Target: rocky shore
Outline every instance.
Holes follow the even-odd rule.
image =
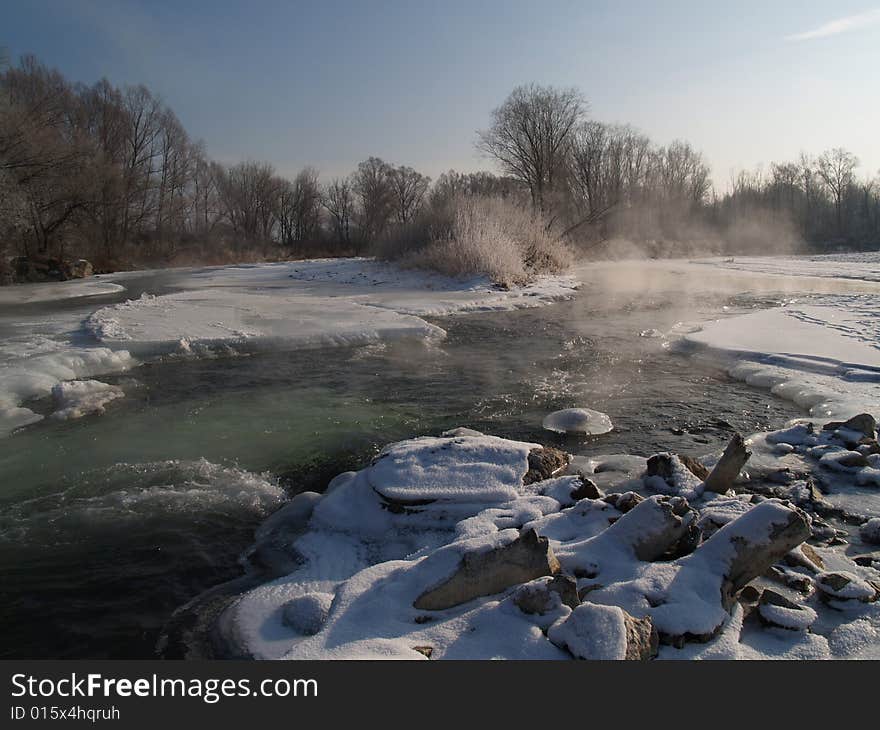
[[[274,567],[275,578],[229,601],[214,629],[225,655],[260,658],[534,658],[623,659],[680,658],[829,658],[872,654],[880,643],[880,566],[866,544],[878,538],[876,521],[836,508],[825,499],[826,476],[875,485],[880,459],[874,418],[865,413],[844,423],[803,423],[745,441],[736,435],[722,455],[698,460],[686,455],[578,457],[551,447],[501,439],[466,429],[391,444],[366,469],[337,476],[323,493],[300,493],[261,528],[251,561]],[[847,524],[860,544],[851,546]]]

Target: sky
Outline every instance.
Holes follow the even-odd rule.
[[[270,161],[282,174],[291,175],[307,164],[318,168],[325,178],[345,174],[370,155],[414,167],[433,177],[450,168],[466,171],[493,167],[474,148],[476,132],[490,123],[490,113],[516,85],[531,82],[581,89],[594,119],[632,124],[660,144],[684,138],[707,156],[718,190],[724,190],[735,172],[843,145],[860,157],[859,177],[874,176],[880,168],[880,1],[765,0],[730,3],[678,1],[460,0],[309,0],[0,0],[0,44],[13,59],[30,52],[76,81],[91,83],[104,76],[118,85],[144,83],[173,108],[193,138],[204,140],[210,157],[229,163],[247,159]]]

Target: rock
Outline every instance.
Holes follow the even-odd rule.
[[[766,577],[792,589],[804,594],[810,594],[813,590],[813,584],[810,578],[800,573],[775,566],[771,566],[765,574]]]
[[[876,552],[866,553],[857,556],[853,556],[853,562],[860,566],[867,567],[875,567],[880,566],[880,551]]]
[[[868,439],[873,439],[877,430],[877,422],[874,417],[869,413],[861,413],[851,418],[842,425],[848,431],[857,431],[864,434]]]
[[[859,531],[860,536],[863,541],[870,544],[880,544],[880,518],[875,517],[868,520],[860,526]]]
[[[601,565],[596,564],[594,557],[600,557],[610,552],[616,552],[624,547],[639,560],[650,562],[659,559],[675,549],[688,532],[688,528],[697,521],[697,516],[684,498],[658,495],[638,502],[635,506],[602,532],[583,542],[578,554],[579,563],[572,563],[572,570],[576,576],[589,578],[594,577],[601,572]]]
[[[570,457],[567,453],[552,447],[544,447],[531,450],[528,456],[529,469],[523,478],[523,484],[527,485],[548,479],[555,475],[569,463]]]
[[[509,544],[483,552],[468,553],[463,556],[455,573],[439,586],[428,590],[418,597],[413,605],[418,610],[441,610],[464,603],[478,597],[496,594],[514,585],[528,582],[539,577],[558,574],[560,566],[550,547],[548,538],[538,536],[534,530],[529,530]]]
[[[658,637],[650,618],[636,619],[619,607],[585,603],[577,607],[566,619],[557,622],[548,629],[548,639],[558,647],[569,652],[575,659],[600,660],[647,660],[657,655]]]
[[[679,455],[679,458],[683,464],[687,467],[689,471],[699,478],[705,480],[709,475],[709,471],[705,465],[692,457],[685,455]]]
[[[91,263],[83,258],[75,261],[68,261],[62,262],[61,268],[62,280],[87,278],[93,275],[93,267]]]
[[[333,599],[333,594],[316,592],[299,596],[289,601],[282,606],[282,621],[286,626],[303,635],[314,635],[322,629],[327,619]]]
[[[704,482],[705,491],[725,493],[732,487],[742,468],[751,456],[751,452],[746,448],[742,435],[735,433],[718,462]]]
[[[868,438],[866,437],[861,439],[856,446],[859,453],[868,456],[876,454],[880,454],[880,444],[878,444],[877,440],[873,438]]]
[[[817,618],[816,612],[811,608],[797,604],[777,592],[768,589],[763,591],[757,609],[757,613],[762,623],[788,630],[806,630]]]
[[[601,412],[585,408],[571,408],[554,412],[545,417],[542,424],[545,429],[559,433],[572,434],[598,435],[610,432],[613,427],[611,420],[607,415]]]
[[[645,476],[656,476],[661,478],[671,486],[675,486],[677,474],[677,468],[676,459],[692,474],[700,479],[704,480],[709,474],[708,470],[701,463],[690,457],[666,452],[653,455],[647,460],[647,465]]]
[[[624,619],[626,627],[627,643],[627,648],[624,660],[648,660],[658,656],[659,638],[658,633],[649,617],[638,619],[624,612]]]
[[[846,571],[832,571],[818,574],[815,578],[816,585],[825,600],[857,600],[864,603],[875,602],[878,598],[878,589],[870,583],[854,574]]]
[[[835,460],[838,465],[848,468],[862,468],[870,465],[870,463],[864,455],[858,452],[852,451]]]
[[[645,499],[637,493],[631,491],[623,493],[613,493],[605,496],[602,500],[615,507],[619,511],[626,514]]]
[[[571,498],[576,501],[583,499],[601,499],[604,495],[595,483],[590,479],[583,477],[580,478],[581,483],[571,494]]]
[[[805,542],[788,553],[784,558],[785,563],[791,567],[802,567],[807,569],[814,573],[825,569],[824,562],[812,546]]]
[[[875,419],[871,414],[863,413],[852,417],[844,422],[830,422],[823,427],[823,430],[838,430],[843,429],[860,433],[866,437],[871,439],[875,438],[877,424]]]
[[[416,646],[412,649],[429,659],[432,657],[433,651],[433,647],[429,646]]]
[[[30,257],[15,257],[10,262],[14,280],[22,283],[35,282],[60,281],[91,276],[93,272],[92,264],[84,259],[68,261],[42,256],[32,256]]]
[[[519,587],[514,594],[513,601],[525,614],[543,614],[561,604],[566,605],[573,609],[580,604],[576,582],[573,578],[563,575],[558,575],[553,577],[534,580]]]
[[[743,515],[717,531],[699,550],[705,554],[718,554],[719,566],[725,577],[722,589],[722,604],[726,607],[732,605],[736,595],[745,585],[764,573],[775,563],[810,536],[810,528],[806,515],[797,508],[787,507],[780,503],[769,500],[757,505]],[[718,546],[726,544],[725,549],[732,549],[732,554],[718,553]]]
[[[751,585],[747,585],[740,591],[739,600],[745,603],[753,604],[758,602],[761,596],[761,590]]]

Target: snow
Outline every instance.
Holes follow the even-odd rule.
[[[705,323],[700,330],[685,336],[685,342],[710,350],[728,359],[730,375],[758,387],[766,388],[776,395],[799,404],[817,419],[845,419],[862,412],[880,413],[880,304],[870,295],[826,296],[820,304],[794,304]]]
[[[93,414],[100,414],[104,412],[106,404],[125,395],[120,387],[93,380],[67,381],[53,386],[52,392],[57,408],[52,414],[52,418],[63,420],[74,419]]]
[[[542,277],[529,287],[501,290],[482,277],[464,281],[425,272],[407,270],[365,258],[308,261],[195,271],[176,283],[186,291],[158,296],[148,295],[97,310],[86,322],[86,328],[102,345],[123,347],[144,356],[191,350],[193,346],[247,348],[293,348],[377,343],[400,338],[441,339],[446,332],[421,318],[466,312],[524,308],[572,297],[578,283],[571,277]]]
[[[242,594],[223,614],[220,627],[233,655],[287,659],[422,658],[429,648],[432,659],[477,658],[621,658],[627,653],[623,610],[636,617],[649,616],[662,635],[714,637],[707,642],[662,649],[663,658],[827,658],[834,655],[825,636],[838,628],[839,621],[816,622],[821,607],[815,598],[801,608],[763,607],[767,619],[793,630],[744,623],[741,609],[725,610],[720,601],[723,581],[743,541],[760,545],[791,518],[792,506],[776,499],[751,500],[749,495],[715,495],[689,503],[678,497],[652,496],[623,514],[604,499],[571,500],[572,487],[579,478],[570,474],[523,486],[530,445],[456,428],[448,436],[418,438],[390,445],[366,469],[337,476],[323,496],[310,495],[306,509],[298,505],[287,543],[277,529],[285,520],[274,520],[271,543],[299,556],[287,575]],[[522,597],[546,591],[547,578],[534,580],[436,612],[414,608],[417,597],[448,580],[466,555],[499,549],[531,529],[547,539],[565,574],[576,577],[583,603],[573,611],[555,596],[541,613],[527,614],[517,606]],[[663,515],[676,515],[682,535],[694,521],[714,526],[694,552],[674,560],[658,560],[637,550],[665,529]],[[850,593],[866,585],[867,570],[834,551],[833,570],[853,569]],[[866,612],[873,605],[855,601]],[[824,634],[815,636],[814,621]],[[864,643],[854,650],[868,651]]]
[[[880,281],[880,251],[867,252],[801,256],[737,257],[733,259],[710,259],[696,261],[698,263],[726,269],[773,275],[847,279],[866,281]]]
[[[545,429],[560,433],[595,435],[599,435],[610,432],[613,427],[611,420],[607,414],[595,410],[584,408],[570,408],[554,412],[545,417],[542,424]]]
[[[368,481],[377,492],[386,498],[403,502],[443,500],[465,502],[501,502],[516,499],[524,476],[528,469],[528,454],[538,444],[515,442],[489,436],[462,436],[449,438],[422,438],[393,444],[382,450],[369,471]]]
[[[0,438],[45,418],[28,401],[46,397],[61,383],[119,372],[170,354],[194,357],[216,353],[232,354],[259,349],[286,349],[354,345],[378,345],[403,337],[432,342],[445,336],[444,330],[422,318],[466,312],[534,307],[574,296],[578,281],[569,276],[541,277],[530,286],[505,290],[480,277],[462,281],[422,271],[406,270],[370,259],[354,258],[167,271],[180,291],[158,296],[150,294],[84,312],[72,310],[48,318],[3,311],[0,323],[16,332],[0,340]],[[51,284],[18,285],[0,288],[0,306],[91,297],[124,291],[124,283],[146,272],[125,272],[102,278]],[[105,389],[102,403],[94,392],[91,405],[61,405],[54,416],[63,419],[101,411],[113,391]],[[75,392],[73,387],[57,392],[62,400]]]
[[[816,611],[808,606],[794,608],[767,603],[761,603],[757,609],[763,619],[782,628],[793,630],[806,630],[818,617]]]
[[[598,605],[586,602],[580,605],[565,619],[559,621],[549,628],[547,635],[550,641],[556,645],[568,649],[575,658],[599,660],[620,660],[625,658],[627,645],[626,630],[623,611],[619,607]]]
[[[7,435],[17,428],[40,421],[44,417],[21,405],[31,399],[45,397],[51,394],[55,386],[66,381],[79,380],[94,375],[123,372],[137,363],[126,350],[116,351],[104,348],[66,347],[60,344],[55,350],[32,355],[9,359],[5,362],[0,363],[0,436]]]
[[[862,539],[866,542],[872,544],[880,544],[880,517],[874,517],[865,522],[860,528],[860,534]]]
[[[69,299],[115,294],[124,290],[124,286],[109,281],[94,279],[83,279],[63,282],[36,284],[23,284],[4,286],[0,287],[0,306],[58,301]]]

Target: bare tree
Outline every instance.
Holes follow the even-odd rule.
[[[519,180],[529,189],[534,208],[545,214],[549,211],[559,182],[565,171],[569,144],[574,130],[586,114],[586,103],[577,89],[560,89],[535,84],[516,87],[504,102],[492,112],[492,123],[489,129],[479,133],[477,147],[498,162],[505,173]]]
[[[350,247],[352,240],[351,227],[355,204],[351,181],[346,178],[336,178],[325,187],[321,198],[321,202],[331,218],[333,230],[336,238],[345,248]]]
[[[430,183],[430,178],[423,175],[410,167],[400,166],[389,170],[389,179],[393,200],[394,215],[399,223],[405,224],[412,220],[419,211],[422,205]]]
[[[854,179],[854,170],[859,166],[859,161],[853,154],[842,148],[834,148],[823,153],[817,160],[817,171],[819,176],[828,187],[832,195],[835,207],[837,231],[838,236],[844,236],[843,211],[843,202],[847,191]]]
[[[219,171],[217,183],[219,199],[224,215],[235,233],[242,235],[246,240],[254,242],[267,241],[271,238],[275,220],[277,186],[279,178],[275,176],[273,167],[267,163],[245,162]]]
[[[351,180],[352,189],[358,201],[357,220],[360,238],[363,244],[373,244],[384,232],[392,214],[394,199],[391,183],[391,167],[379,158],[371,157],[359,164]]]
[[[277,215],[281,241],[287,246],[308,241],[316,237],[320,221],[321,197],[317,171],[308,167],[299,173],[293,181],[281,180],[278,185],[278,206]]]

